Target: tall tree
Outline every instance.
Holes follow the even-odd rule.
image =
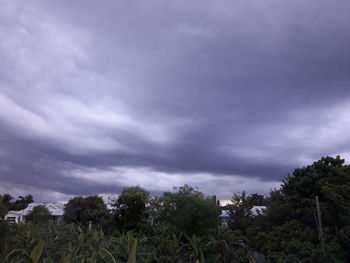
[[[33,195],[19,196],[17,200],[13,201],[14,198],[9,194],[2,194],[4,195],[0,195],[1,202],[6,208],[7,206],[7,210],[14,210],[16,211],[25,209],[30,203],[33,203]]]
[[[272,191],[266,201],[267,210],[266,213],[266,225],[268,225],[268,230],[264,233],[256,231],[257,241],[265,253],[276,256],[280,258],[286,258],[285,262],[295,262],[302,259],[306,262],[350,262],[350,226],[350,166],[344,164],[344,160],[338,156],[334,157],[324,157],[310,165],[302,168],[295,169],[292,174],[288,176],[284,179],[280,189]],[[324,228],[324,235],[320,236],[317,235],[316,212],[316,206],[315,197],[318,196],[320,203],[320,209],[322,213],[322,221]],[[291,251],[299,251],[293,255]],[[288,261],[287,256],[294,259]],[[307,249],[304,248],[307,243]],[[303,251],[299,250],[303,247]],[[275,262],[275,258],[271,261]],[[344,250],[345,254],[341,253]]]
[[[8,207],[9,210],[10,208],[11,202],[13,199],[13,197],[9,194],[2,194],[4,195],[0,195],[1,200],[2,198],[2,203],[7,207]]]
[[[282,193],[280,189],[276,189],[271,191],[265,200],[267,225],[268,225],[270,229],[274,226],[279,226],[283,225],[286,221],[289,221],[293,219],[290,211],[289,204],[287,203],[285,195]]]
[[[8,208],[3,201],[3,196],[0,195],[0,219],[2,219],[7,212],[8,210]]]
[[[14,198],[9,194],[2,194],[4,195],[0,195],[0,218],[4,218],[3,217],[11,208],[11,200]]]
[[[14,201],[16,202],[11,202],[10,205],[10,210],[15,210],[17,211],[25,209],[29,204],[34,202],[33,197],[33,196],[29,194],[30,195],[23,196],[19,196],[17,200]]]
[[[49,221],[51,217],[51,214],[47,208],[47,207],[40,205],[38,205],[33,208],[31,212],[27,215],[25,219],[30,222],[35,223],[44,223]]]
[[[232,197],[231,204],[228,205],[229,217],[228,226],[233,230],[238,230],[245,231],[245,230],[252,222],[252,209],[253,205],[249,198],[249,197],[243,190],[242,194],[236,194]]]
[[[295,169],[292,175],[288,176],[283,182],[281,192],[284,196],[284,201],[289,205],[289,209],[292,217],[299,220],[308,226],[314,227],[315,223],[314,217],[315,213],[315,197],[318,195],[322,211],[322,215],[325,226],[334,226],[339,227],[347,225],[350,214],[350,167],[344,164],[344,160],[338,156],[334,158],[328,156],[306,167]]]
[[[249,201],[252,205],[253,206],[264,206],[265,204],[265,199],[264,195],[263,195],[257,193],[253,193],[255,194],[251,194],[247,196],[247,197]]]
[[[160,212],[160,220],[169,223],[172,227],[175,233],[185,232],[189,234],[203,235],[215,231],[218,225],[220,210],[217,204],[215,196],[205,196],[197,187],[193,187],[186,185],[176,188],[175,187],[176,192],[165,192],[159,200],[162,206]]]
[[[79,223],[86,226],[88,225],[90,221],[94,224],[101,224],[108,216],[108,211],[107,207],[102,198],[96,195],[91,196],[83,197],[76,197],[72,199],[65,205],[64,214],[64,221],[68,223]]]
[[[118,197],[118,198],[113,204],[117,218],[120,223],[122,227],[128,230],[133,229],[138,230],[142,228],[147,221],[149,217],[148,205],[150,201],[150,195],[146,190],[139,186],[133,186],[131,187],[126,187]]]

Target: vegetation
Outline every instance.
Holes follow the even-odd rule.
[[[109,214],[106,205],[101,197],[94,195],[95,196],[80,197],[76,197],[70,200],[65,206],[64,217],[64,221],[67,223],[78,223],[84,226],[89,226],[90,222],[94,224],[101,224]]]
[[[350,262],[350,226],[350,208],[350,166],[344,164],[344,160],[337,156],[336,158],[326,157],[306,167],[295,169],[293,173],[284,179],[280,189],[273,190],[265,199],[266,211],[261,215],[253,216],[248,212],[251,205],[245,195],[235,195],[231,210],[231,216],[230,227],[240,229],[249,241],[249,246],[253,249],[264,253],[271,262]],[[316,197],[320,200],[321,224],[317,221],[316,204]],[[319,232],[322,226],[323,233]]]
[[[35,206],[32,210],[26,217],[26,221],[40,224],[45,223],[49,221],[51,217],[51,215],[49,211],[45,206],[39,205],[37,206]]]
[[[0,195],[0,205],[2,205],[6,207],[7,210],[16,210],[14,211],[25,209],[29,204],[33,202],[33,197],[32,195],[20,196],[16,200],[12,200],[15,199],[9,194],[2,194],[4,195]],[[0,214],[1,212],[1,206],[0,207]]]
[[[112,235],[108,235],[101,230],[93,229],[90,231],[86,231],[74,224],[52,224],[48,223],[43,225],[33,224],[24,224],[13,225],[7,229],[7,251],[2,250],[3,254],[0,262],[104,262],[197,262],[203,262],[202,259],[209,258],[211,262],[232,262],[230,261],[222,261],[223,258],[239,260],[233,262],[244,262],[248,255],[247,249],[242,246],[241,241],[243,237],[239,234],[225,229],[221,230],[217,235],[220,239],[214,236],[205,238],[196,237],[196,236],[189,237],[185,235],[176,236],[165,227],[161,225],[156,225],[153,230],[152,235],[146,235],[142,233],[129,232]],[[40,261],[36,261],[32,260],[31,255],[36,254]],[[229,249],[224,245],[226,243],[232,245]]]
[[[266,196],[242,193],[233,195],[231,203],[224,208],[229,210],[229,220],[227,226],[221,226],[219,219],[220,209],[214,196],[206,196],[197,188],[186,185],[152,198],[147,191],[138,186],[125,188],[118,198],[111,203],[113,209],[109,210],[99,196],[77,197],[69,201],[65,208],[64,222],[59,223],[45,222],[44,218],[48,211],[40,207],[32,211],[26,224],[9,224],[0,221],[0,262],[171,262],[191,262],[195,263],[212,262],[256,262],[276,262],[350,262],[350,167],[339,157],[326,157],[308,166],[296,169],[282,181],[281,187],[272,191]],[[5,214],[14,203],[7,194],[0,196],[0,213]],[[251,210],[256,205],[267,207],[262,211]],[[316,208],[316,199],[319,199],[319,214]]]
[[[148,192],[142,188],[138,186],[130,187],[124,189],[116,201],[111,204],[115,208],[114,212],[115,212],[116,221],[122,229],[129,230],[140,230],[144,228],[147,222],[149,217],[149,213],[147,207],[150,200],[150,196]]]
[[[4,204],[3,199],[3,198],[0,194],[0,219],[2,219],[4,215],[8,212],[8,207]]]
[[[166,192],[158,199],[159,205],[158,221],[167,223],[175,234],[186,233],[190,235],[200,235],[200,236],[209,234],[216,230],[218,223],[218,219],[221,212],[219,206],[217,205],[215,197],[211,196],[206,196],[196,188],[187,185],[177,188],[175,188],[176,192]]]

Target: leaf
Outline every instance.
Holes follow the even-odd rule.
[[[101,250],[100,248],[99,254],[103,260],[103,262],[108,263],[116,263],[116,261],[112,255],[107,249],[103,248]]]
[[[3,261],[3,263],[9,262],[11,261],[9,261],[11,257],[19,252],[20,252],[25,255],[27,255],[26,251],[22,249],[15,249],[8,254],[7,255]]]
[[[38,244],[34,247],[30,255],[30,257],[33,263],[37,263],[39,260],[42,254],[45,244],[46,243],[42,240],[40,240]]]
[[[54,261],[50,258],[45,258],[44,260],[43,258],[43,263],[53,263]]]
[[[81,233],[78,237],[79,242],[82,243],[84,242],[84,235]]]
[[[127,263],[136,263],[136,253],[137,243],[137,239],[133,237],[130,238],[130,242],[129,246],[130,244],[129,250],[128,259]]]

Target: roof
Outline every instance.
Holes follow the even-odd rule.
[[[229,211],[227,210],[222,210],[220,216],[218,217],[223,218],[229,217]]]
[[[260,214],[264,214],[263,213],[266,208],[266,206],[254,206],[251,208],[251,212],[253,216],[256,216]],[[229,210],[224,209],[226,210],[222,210],[220,216],[218,217],[223,218],[228,218],[229,216]]]
[[[255,215],[263,214],[263,213],[266,208],[266,206],[253,206],[251,210],[252,214]]]
[[[18,216],[22,215],[21,214],[20,211],[17,211],[12,210],[8,211],[8,213],[6,215],[12,214]]]
[[[30,203],[27,208],[24,209],[19,211],[15,211],[20,213],[23,215],[27,215],[31,212],[33,208],[40,205],[46,207],[49,211],[51,215],[56,216],[63,216],[64,212],[64,207],[62,204],[56,203]]]

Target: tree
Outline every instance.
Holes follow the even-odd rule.
[[[14,198],[11,195],[7,194],[2,194],[4,195],[0,195],[0,219],[2,219],[10,209],[11,204],[11,200]]]
[[[265,200],[266,210],[266,220],[270,230],[274,226],[279,226],[283,225],[286,221],[288,221],[292,220],[292,215],[291,217],[290,209],[285,196],[281,191],[280,189],[275,189],[270,192],[268,196]]]
[[[344,251],[350,251],[350,240],[349,234],[350,214],[350,165],[344,165],[345,161],[338,156],[335,158],[328,156],[322,158],[311,165],[301,168],[295,169],[293,174],[284,179],[281,190],[285,204],[287,204],[289,212],[292,218],[301,221],[303,226],[315,230],[316,226],[315,217],[315,197],[318,196],[322,214],[322,221],[326,234],[322,237],[320,242],[324,242],[324,238],[328,235],[333,236],[337,236],[339,241],[342,246]],[[346,254],[346,261],[350,261],[350,252]]]
[[[248,197],[244,190],[242,194],[236,194],[232,197],[231,204],[228,205],[229,217],[228,226],[233,230],[238,230],[245,231],[248,226],[252,223],[252,209],[253,205],[250,201],[249,196]]]
[[[265,204],[265,199],[264,195],[259,194],[257,193],[253,193],[255,194],[251,194],[247,196],[248,201],[250,202],[252,206],[264,206]]]
[[[292,220],[281,226],[275,227],[267,233],[258,233],[257,236],[261,244],[261,249],[267,256],[271,262],[284,262],[288,263],[301,262],[314,262],[318,263],[329,262],[349,262],[341,260],[342,254],[341,248],[339,245],[338,241],[332,237],[328,237],[326,241],[326,245],[323,250],[318,243],[314,241],[317,240],[317,233],[312,229],[303,227],[303,225],[298,220]]]
[[[90,221],[94,224],[101,224],[107,218],[109,214],[107,208],[107,207],[102,198],[96,195],[91,196],[83,197],[76,197],[72,199],[65,205],[64,214],[64,221],[67,223],[79,223],[87,227]]]
[[[301,259],[305,262],[350,262],[350,226],[350,167],[344,164],[344,160],[338,156],[334,157],[324,157],[310,165],[296,169],[284,179],[280,189],[272,191],[265,201],[266,206],[265,225],[264,229],[250,229],[249,235],[254,242],[254,248],[269,254],[273,262],[278,262],[283,259],[283,262],[295,262]],[[315,218],[316,212],[315,196],[319,197],[322,216],[322,221],[324,228],[324,233],[321,237],[317,235],[317,227]]]
[[[19,196],[17,200],[14,202],[9,202],[9,210],[13,210],[17,211],[25,209],[29,204],[34,202],[33,197],[32,195],[27,195],[25,196]],[[13,198],[10,195],[6,198],[12,198],[8,200],[10,201]]]
[[[33,208],[31,212],[27,215],[25,219],[30,222],[35,223],[44,223],[49,221],[51,217],[51,213],[49,211],[45,206],[39,205]]]
[[[15,199],[9,194],[2,194],[4,195],[0,195],[0,207],[1,205],[1,204],[7,208],[7,210],[14,210],[16,211],[25,209],[29,204],[33,202],[33,195],[19,196],[17,200],[13,201],[11,200]]]
[[[13,197],[9,194],[2,194],[4,195],[0,195],[1,200],[2,198],[2,203],[9,208],[10,208],[11,202],[12,199],[13,201]]]
[[[174,232],[178,234],[182,232],[185,232],[189,234],[202,235],[208,234],[215,231],[218,225],[220,210],[217,205],[215,196],[205,196],[196,186],[195,188],[185,185],[178,188],[175,188],[176,192],[165,192],[159,200],[161,204],[160,216],[160,220],[169,223],[173,229]]]
[[[350,167],[344,164],[344,160],[338,156],[335,158],[328,156],[306,167],[295,169],[293,174],[284,179],[282,185],[281,192],[284,196],[285,201],[289,206],[289,210],[293,218],[299,220],[309,227],[314,227],[315,223],[314,217],[315,211],[315,196],[319,197],[322,213],[323,220],[325,225],[339,227],[347,225],[350,214]]]
[[[248,254],[247,240],[240,231],[233,231],[226,227],[224,228],[220,228],[217,234],[210,239],[207,245],[215,256],[215,261],[214,261],[214,257],[210,262],[223,262],[223,263],[230,262],[247,262]]]
[[[130,187],[126,187],[119,196],[113,205],[115,208],[116,215],[122,227],[128,230],[132,229],[137,230],[141,229],[147,221],[149,217],[148,205],[150,200],[149,192],[148,192],[139,186],[134,186]]]
[[[2,219],[6,214],[8,210],[8,207],[4,204],[3,199],[3,198],[0,194],[0,219]]]

